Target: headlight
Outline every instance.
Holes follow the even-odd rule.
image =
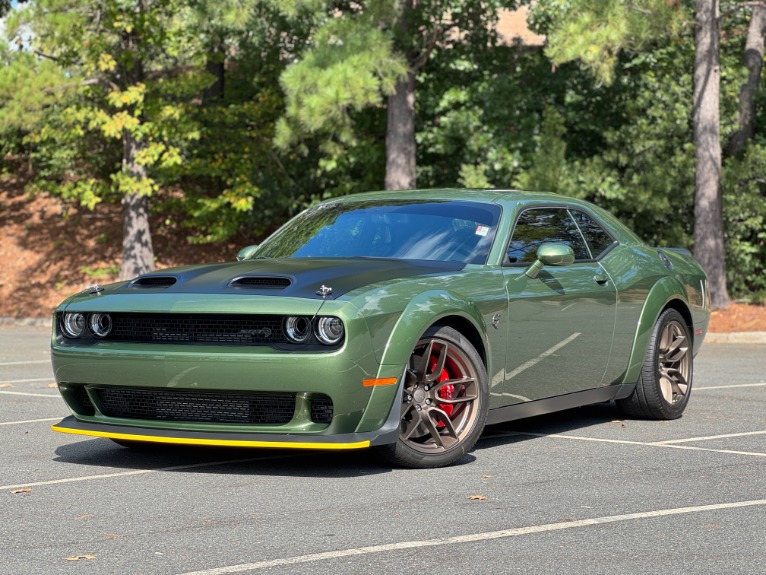
[[[344,326],[341,320],[336,317],[320,317],[316,325],[316,335],[320,342],[327,345],[332,345],[337,343],[344,337]]]
[[[310,337],[311,331],[311,319],[303,316],[287,316],[284,321],[284,325],[285,333],[289,341],[293,343],[306,343]]]
[[[95,336],[99,338],[104,338],[112,331],[112,321],[110,315],[103,313],[94,313],[89,316],[88,323],[90,330],[93,334]]]
[[[86,321],[85,315],[81,313],[64,313],[62,321],[62,326],[64,333],[67,337],[74,338],[80,337],[85,329]]]

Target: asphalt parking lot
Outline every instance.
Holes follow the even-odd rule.
[[[419,471],[383,467],[369,452],[329,453],[176,448],[137,453],[106,440],[53,433],[49,426],[68,413],[53,384],[49,360],[47,327],[0,326],[0,575],[76,574],[385,573],[424,571],[439,573],[764,573],[766,552],[766,345],[709,344],[696,359],[693,396],[684,418],[670,422],[622,420],[613,408],[603,405],[488,428],[473,453],[451,468]]]

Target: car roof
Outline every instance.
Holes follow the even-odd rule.
[[[385,200],[397,199],[414,200],[461,200],[491,203],[506,203],[503,201],[538,200],[561,202],[577,201],[570,198],[553,193],[516,190],[512,189],[442,188],[438,189],[422,189],[381,191],[361,193],[331,199],[330,201],[352,202],[378,199]]]

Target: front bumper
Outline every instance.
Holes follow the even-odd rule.
[[[52,426],[52,430],[63,433],[121,440],[167,444],[207,446],[295,449],[338,450],[360,449],[395,442],[399,436],[398,417],[392,415],[382,428],[374,432],[342,434],[327,436],[303,436],[231,432],[217,433],[171,429],[142,428],[91,422],[80,421],[70,415]]]

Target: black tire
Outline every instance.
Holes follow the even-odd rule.
[[[633,393],[627,398],[616,402],[621,411],[630,418],[664,420],[671,420],[681,417],[689,401],[692,386],[693,364],[692,339],[688,325],[680,313],[673,309],[666,309],[657,319],[649,341],[645,358],[637,385]]]
[[[482,359],[468,340],[451,327],[434,327],[429,329],[421,338],[413,351],[405,374],[401,410],[400,436],[396,443],[377,447],[378,453],[391,465],[410,468],[432,468],[450,465],[470,451],[483,431],[489,405],[488,377]]]

